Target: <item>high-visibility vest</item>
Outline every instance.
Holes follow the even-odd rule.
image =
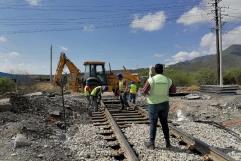
[[[130,93],[135,94],[137,93],[137,86],[135,84],[131,84],[130,87]]]
[[[122,92],[124,92],[126,87],[125,82],[127,80],[121,79],[123,80],[119,80],[119,90]]]
[[[148,104],[158,104],[164,102],[169,101],[169,89],[172,83],[172,80],[168,78],[161,74],[160,74],[155,75],[155,76],[148,79],[148,83],[150,84],[150,91],[148,96],[147,99]]]
[[[84,94],[85,96],[89,96],[90,94],[90,90],[89,86],[85,86],[84,89]]]
[[[91,93],[91,96],[98,96],[102,91],[102,87],[100,86],[98,86],[94,88]]]

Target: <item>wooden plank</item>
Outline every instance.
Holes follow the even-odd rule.
[[[93,123],[94,126],[104,126],[109,125],[109,123]]]
[[[111,115],[115,117],[122,116],[127,116],[125,117],[132,116],[142,116],[138,113],[132,114],[125,113],[125,114],[118,113],[120,114],[113,114]]]
[[[114,119],[118,122],[121,121],[129,121],[127,122],[136,121],[145,121],[149,120],[146,118],[142,118],[138,117],[140,118],[116,118]]]
[[[127,115],[129,116],[123,115],[119,115],[121,116],[114,116],[114,118],[141,118],[143,116],[139,115]]]
[[[105,119],[96,119],[91,121],[95,123],[99,122],[100,123],[108,121]]]
[[[120,125],[131,124],[135,123],[133,124],[149,124],[149,121],[122,121],[118,122],[117,120],[117,124]]]

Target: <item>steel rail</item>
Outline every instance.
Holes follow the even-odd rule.
[[[119,143],[121,148],[124,152],[124,154],[128,161],[139,161],[138,157],[137,156],[131,147],[121,130],[115,120],[112,116],[105,104],[104,104],[102,100],[101,102],[101,106],[104,108],[104,112],[107,119],[112,128],[113,131]]]

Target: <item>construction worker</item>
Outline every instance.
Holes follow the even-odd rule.
[[[89,85],[90,84],[86,84],[84,88],[84,95],[87,101],[87,108],[89,111],[91,104],[91,98],[90,100],[91,89]]]
[[[130,107],[127,101],[128,89],[128,83],[124,78],[123,80],[123,75],[121,74],[119,74],[117,75],[119,82],[118,81],[119,87],[119,94],[122,107],[121,109],[123,110],[125,105],[126,107],[127,105],[127,111],[129,107]]]
[[[171,146],[169,136],[168,118],[169,106],[169,91],[171,88],[175,88],[172,84],[172,80],[163,75],[162,76],[163,70],[163,65],[161,64],[156,64],[155,67],[155,71],[156,75],[152,77],[150,76],[143,88],[142,91],[147,97],[149,115],[150,125],[150,134],[149,141],[145,142],[145,146],[150,149],[154,149],[155,147],[155,141],[157,125],[158,118],[160,119],[160,123],[161,123],[166,145],[167,148],[171,148]]]
[[[99,103],[98,98],[100,101],[101,97],[101,93],[105,92],[103,91],[108,91],[108,86],[98,86],[96,87],[92,90],[90,95],[91,97],[91,104],[95,112],[99,111],[98,110],[98,101]]]
[[[130,103],[131,101],[134,105],[136,101],[137,90],[137,86],[134,81],[131,81],[130,90]]]

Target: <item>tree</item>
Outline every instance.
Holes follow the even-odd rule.
[[[4,94],[6,92],[13,91],[15,86],[14,82],[11,80],[7,78],[0,78],[0,94]]]

